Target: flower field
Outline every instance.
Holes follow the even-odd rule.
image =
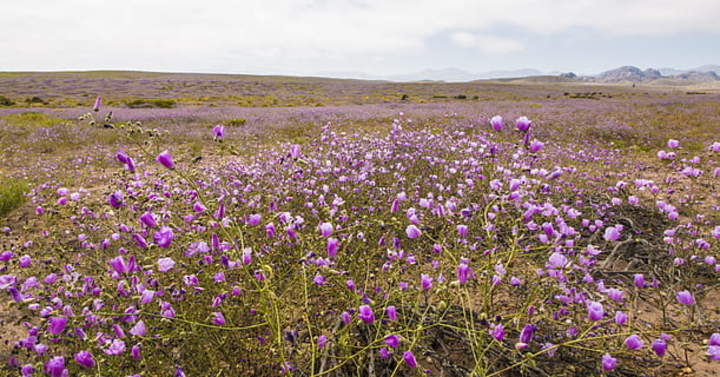
[[[402,103],[397,95],[409,87],[338,82],[314,87],[323,99],[336,98],[332,106],[238,106],[225,97],[215,106],[195,102],[168,109],[128,109],[120,101],[108,107],[92,98],[82,107],[66,105],[79,99],[69,95],[62,106],[0,108],[3,173],[8,181],[23,181],[25,196],[2,221],[0,256],[0,298],[2,337],[0,374],[28,376],[495,376],[715,376],[720,370],[720,201],[720,96],[610,88],[614,95],[600,99],[572,99],[562,92],[580,89],[536,84],[493,84],[485,90],[506,93],[486,100],[433,99],[437,91],[458,92],[451,84],[411,87],[418,102]],[[482,85],[463,84],[462,91],[483,93]],[[277,93],[293,90],[293,82],[275,86]],[[395,101],[381,101],[381,91],[392,91]],[[0,87],[18,86],[14,78],[5,78]],[[72,81],[82,93],[86,81]],[[353,98],[371,98],[362,104],[352,104]]]

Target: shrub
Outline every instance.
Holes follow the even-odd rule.
[[[47,102],[40,97],[36,96],[32,96],[34,97],[24,99],[26,100],[24,101],[29,104],[47,104]]]
[[[6,178],[0,178],[0,218],[5,216],[18,207],[26,200],[24,194],[28,189],[28,183],[22,180]]]
[[[15,102],[8,98],[3,96],[0,96],[0,106],[10,106],[15,105]]]
[[[168,99],[138,99],[125,103],[130,108],[174,108],[176,105],[176,101]]]
[[[237,127],[244,126],[247,122],[247,120],[243,118],[239,118],[235,119],[230,119],[225,122],[226,125],[230,127]]]

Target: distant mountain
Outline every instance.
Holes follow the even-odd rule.
[[[620,82],[624,81],[637,82],[651,81],[666,78],[705,82],[708,81],[714,81],[720,79],[717,73],[712,69],[720,67],[720,66],[707,65],[690,71],[683,71],[671,68],[654,69],[650,68],[643,70],[634,66],[624,66],[611,70],[600,73],[592,78],[593,81],[604,82]]]
[[[695,68],[684,70],[672,68],[662,68],[658,70],[664,75],[662,76],[674,76],[684,74],[691,72],[705,73],[706,72],[712,72],[720,76],[720,65],[704,65]]]
[[[350,79],[373,80],[382,80],[400,82],[436,81],[449,82],[467,82],[479,80],[535,77],[540,76],[559,76],[563,78],[586,81],[607,82],[620,82],[624,81],[635,82],[651,81],[661,79],[675,79],[702,82],[720,80],[720,65],[705,65],[687,70],[671,68],[662,68],[658,69],[650,68],[643,70],[634,66],[624,66],[604,72],[594,76],[577,75],[571,72],[543,72],[539,70],[530,68],[514,70],[497,70],[475,73],[456,68],[428,69],[419,72],[396,75],[373,75],[360,72],[349,71],[345,72],[319,72],[314,76]]]

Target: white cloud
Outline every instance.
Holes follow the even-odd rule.
[[[329,62],[352,65],[370,56],[423,54],[431,37],[462,29],[451,36],[451,41],[461,46],[471,46],[488,55],[513,53],[522,50],[522,43],[509,38],[498,31],[505,25],[529,33],[550,35],[578,28],[587,28],[609,35],[668,35],[684,32],[705,32],[720,33],[720,0],[442,0],[226,0],[37,0],[31,1],[4,1],[0,15],[0,69],[46,69],[51,68],[144,67],[148,69],[189,69],[199,65],[206,68],[215,65],[232,70],[231,64],[239,69],[257,68],[310,71]]]
[[[487,55],[502,55],[520,51],[524,48],[523,44],[516,40],[508,38],[485,35],[481,35],[464,32],[458,32],[451,34],[450,38],[457,46],[468,48],[476,48]]]

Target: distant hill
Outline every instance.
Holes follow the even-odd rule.
[[[624,66],[604,72],[590,78],[591,81],[612,83],[613,82],[641,82],[652,81],[662,79],[675,79],[692,81],[697,82],[704,82],[720,80],[717,73],[713,70],[716,68],[720,69],[720,66],[707,65],[698,68],[694,70],[684,71],[668,68],[656,69],[650,68],[643,70],[634,66]]]

